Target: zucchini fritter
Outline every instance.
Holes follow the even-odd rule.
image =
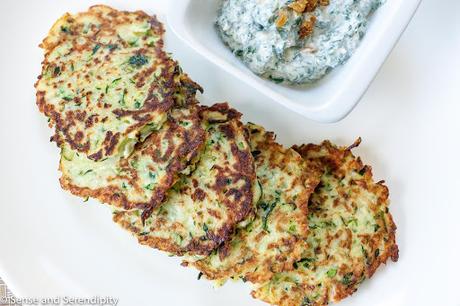
[[[293,263],[301,259],[302,251],[307,247],[304,241],[308,233],[308,199],[318,183],[321,175],[320,169],[306,161],[295,151],[291,149],[287,149],[275,142],[275,137],[273,133],[265,131],[262,127],[248,123],[247,127],[250,133],[250,141],[252,153],[255,159],[256,173],[262,191],[262,195],[258,203],[255,218],[246,228],[238,229],[235,235],[221,247],[205,259],[194,262],[186,262],[185,265],[190,264],[196,267],[204,274],[206,278],[222,282],[230,278],[239,278],[255,283],[262,283],[268,281],[274,273],[292,268]]]
[[[248,221],[253,215],[255,204],[259,196],[254,166],[254,162],[249,145],[247,132],[239,119],[241,114],[231,108],[225,103],[203,108],[201,115],[206,132],[205,146],[200,158],[196,165],[195,170],[189,175],[182,175],[178,182],[168,191],[166,201],[151,213],[143,224],[140,210],[114,212],[114,221],[135,235],[141,244],[147,245],[179,256],[183,255],[198,258],[207,255],[229,238],[237,226]]]
[[[95,161],[101,161],[108,157],[117,155],[124,157],[128,157],[137,142],[145,140],[153,131],[158,130],[167,119],[168,110],[174,105],[176,92],[181,78],[177,65],[163,50],[163,26],[157,19],[142,12],[122,12],[103,5],[92,6],[87,12],[74,15],[66,14],[55,23],[41,45],[45,52],[45,58],[42,64],[42,72],[36,84],[38,108],[50,119],[50,125],[55,127],[55,134],[52,138],[60,147],[65,146]]]
[[[193,99],[182,107],[176,107],[171,110],[167,120],[159,130],[154,132],[142,143],[137,144],[132,154],[128,157],[120,160],[116,157],[110,157],[98,162],[93,161],[64,145],[61,154],[60,169],[62,173],[60,181],[63,188],[78,196],[95,198],[104,203],[126,210],[137,208],[144,209],[151,209],[161,204],[167,191],[176,181],[180,173],[188,173],[198,158],[204,144],[205,134],[199,115],[199,107]]]
[[[310,198],[308,219],[310,231],[307,241],[308,245],[299,261],[294,264],[295,270],[275,274],[269,282],[256,288],[252,293],[254,297],[275,305],[313,305],[318,306],[340,301],[353,293],[366,278],[370,278],[379,266],[390,258],[396,262],[398,258],[398,248],[395,241],[395,232],[396,228],[388,209],[388,190],[383,181],[374,183],[370,166],[363,165],[360,159],[353,156],[351,149],[359,144],[360,140],[348,148],[338,148],[327,141],[319,145],[306,145],[295,148],[305,159],[318,162],[325,170],[317,189]]]

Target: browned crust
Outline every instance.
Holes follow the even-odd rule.
[[[245,140],[249,144],[249,136],[240,120],[241,113],[232,108],[226,102],[215,104],[209,107],[203,107],[201,111],[202,118],[210,124],[217,124],[220,131],[224,133],[231,142],[231,150],[232,154],[236,160],[231,169],[225,168],[215,165],[214,167],[218,172],[215,183],[212,187],[218,194],[223,194],[222,201],[228,212],[226,217],[228,220],[223,226],[216,230],[208,230],[207,235],[208,240],[213,242],[203,244],[203,241],[199,239],[193,239],[186,249],[184,253],[202,255],[207,255],[230,238],[238,224],[254,213],[254,186],[256,179],[254,160],[249,150],[241,150],[235,142],[236,134],[243,132]],[[234,181],[243,182],[243,186],[226,190],[228,178]],[[225,122],[220,120],[210,119],[207,114],[217,112],[225,118]]]
[[[140,231],[138,227],[134,226],[128,221],[124,217],[125,214],[130,213],[125,211],[115,211],[113,215],[113,221],[121,226],[132,234],[137,237],[139,244],[147,246],[179,256],[182,256],[190,252],[198,255],[203,254],[207,254],[208,249],[205,245],[212,245],[212,241],[201,241],[198,239],[193,239],[185,248],[173,243],[168,238],[156,237],[149,236],[144,233]],[[175,230],[174,226],[169,229],[173,232]]]
[[[136,20],[140,20],[149,19],[152,31],[159,36],[163,36],[165,31],[162,23],[154,16],[149,15],[143,11],[139,10],[131,12],[132,11],[120,11],[106,5],[98,4],[89,7],[88,11],[73,15],[66,13],[54,24],[56,24],[62,19],[66,20],[68,19],[74,22],[78,17],[91,14],[96,16],[102,20],[106,20],[107,22],[103,24],[103,29],[109,33],[114,33],[114,26],[125,23],[128,19],[128,15],[136,15]],[[48,53],[61,43],[64,37],[62,37],[57,41],[52,41],[49,37],[53,36],[55,28],[53,24],[47,38],[45,38],[39,46],[44,49]],[[68,31],[73,35],[76,30],[72,28]],[[163,39],[159,42],[163,48]]]
[[[296,223],[300,227],[297,235],[291,235],[275,241],[268,246],[269,250],[283,249],[282,253],[274,253],[270,256],[266,256],[257,249],[247,246],[246,229],[239,229],[233,238],[221,245],[214,256],[218,256],[220,261],[226,260],[232,253],[232,245],[235,243],[239,245],[243,244],[243,249],[236,250],[242,257],[221,266],[212,266],[207,259],[193,262],[183,262],[184,266],[191,264],[203,273],[207,279],[215,280],[240,277],[253,283],[263,283],[269,280],[274,273],[288,270],[293,268],[293,263],[301,258],[302,250],[306,247],[303,241],[308,233],[308,225],[306,219],[308,212],[308,199],[318,183],[323,172],[316,165],[303,160],[296,151],[285,148],[276,142],[274,133],[266,131],[258,125],[248,124],[246,126],[250,136],[252,154],[255,160],[256,169],[268,167],[272,169],[278,169],[285,172],[291,171],[290,164],[297,160],[300,168],[304,169],[301,176],[296,176],[291,185],[296,186],[304,186],[303,190],[297,194],[295,199],[291,204],[296,206],[304,217]],[[257,176],[263,190],[269,186],[269,177]],[[261,241],[270,232],[262,231],[257,234],[251,242]],[[293,215],[286,215],[285,220],[276,220],[277,224],[288,223]],[[258,218],[256,214],[255,223]]]
[[[152,133],[142,144],[138,144],[133,154],[129,158],[120,160],[120,168],[132,175],[128,179],[131,185],[136,186],[136,181],[137,173],[131,166],[131,161],[141,155],[146,155],[151,157],[153,161],[163,162],[169,160],[167,167],[167,174],[154,190],[153,195],[148,202],[139,202],[129,201],[121,188],[112,184],[103,188],[91,189],[74,185],[70,179],[64,175],[60,179],[62,188],[69,191],[73,194],[84,198],[89,197],[95,198],[104,203],[128,210],[136,208],[145,209],[144,215],[148,217],[152,210],[158,206],[164,201],[166,193],[169,189],[177,180],[180,172],[185,169],[198,158],[204,144],[205,136],[205,132],[201,125],[201,121],[198,116],[198,106],[194,104],[197,101],[191,101],[187,107],[191,110],[190,115],[179,119],[193,121],[193,128],[189,129],[185,129],[173,118],[169,116],[164,128],[169,128],[163,133]],[[160,142],[165,139],[168,140],[169,146],[167,152],[162,156],[158,156],[156,148],[160,146]],[[176,134],[180,134],[183,141],[178,147],[174,146],[171,140]],[[139,189],[143,186],[137,186]]]
[[[143,144],[144,149],[151,157],[159,159],[167,159],[171,156],[175,156],[167,167],[167,176],[163,179],[163,183],[160,188],[156,188],[154,196],[146,206],[142,216],[143,222],[151,215],[152,211],[160,205],[165,199],[166,193],[169,189],[177,181],[180,172],[181,172],[197,160],[205,142],[205,132],[198,117],[198,113],[193,113],[192,117],[192,121],[195,122],[194,128],[187,130],[183,128],[176,122],[170,118],[170,124],[166,139],[171,139],[174,134],[181,134],[184,141],[178,148],[174,148],[172,143],[170,141],[170,146],[167,151],[162,157],[156,156],[156,152],[155,148],[161,146],[160,141],[158,141],[155,133],[150,137],[149,141]],[[137,207],[142,207],[138,205]]]
[[[389,195],[389,191],[383,180],[373,184],[367,184],[364,182],[372,182],[373,175],[371,166],[364,165],[359,157],[357,159],[350,150],[359,146],[362,138],[358,138],[352,145],[346,148],[338,148],[328,141],[324,141],[320,146],[311,145],[303,146],[296,148],[301,155],[306,155],[307,151],[326,149],[329,153],[328,158],[322,160],[322,162],[330,167],[332,171],[340,171],[339,167],[348,156],[353,159],[352,169],[363,174],[363,180],[354,182],[357,184],[365,184],[365,188],[374,193],[380,195],[377,201],[377,207],[385,207],[386,210],[383,216],[386,220],[386,237],[382,234],[372,236],[372,240],[367,243],[372,246],[372,255],[378,248],[379,241],[385,241],[384,250],[377,256],[370,256],[371,260],[367,265],[364,272],[359,268],[355,270],[350,284],[346,286],[338,282],[336,284],[336,290],[332,298],[336,302],[337,302],[353,294],[356,290],[364,274],[366,278],[372,277],[378,267],[385,263],[390,259],[395,262],[399,259],[399,251],[395,237],[397,228],[389,211],[387,206]]]
[[[85,137],[81,131],[73,131],[78,122],[83,123],[94,120],[85,112],[69,110],[63,113],[55,109],[54,105],[46,103],[44,91],[36,91],[36,103],[40,111],[50,118],[50,125],[55,127],[55,135],[50,139],[60,146],[65,142],[74,150],[87,154],[90,159],[97,161],[106,156],[112,155],[120,137],[142,127],[153,120],[156,113],[163,113],[169,110],[174,104],[174,95],[176,91],[175,70],[176,65],[163,50],[163,39],[161,38],[155,43],[154,52],[158,60],[166,65],[161,72],[162,84],[152,82],[147,96],[141,108],[137,110],[114,109],[113,112],[117,117],[130,116],[137,122],[124,132],[124,135],[118,135],[112,139],[113,135],[105,135],[111,139],[98,151],[89,155],[90,145],[90,140]],[[128,16],[136,15],[136,20],[148,19],[151,26],[151,31],[159,37],[163,36],[164,30],[163,26],[154,16],[150,16],[141,11],[131,12],[116,10],[104,5],[94,5],[86,12],[73,16],[68,13],[61,17],[51,29],[49,35],[40,45],[45,51],[45,58],[42,64],[42,73],[35,84],[37,86],[45,71],[54,64],[48,60],[51,52],[71,35],[75,38],[75,33],[80,33],[82,25],[75,22],[80,16],[88,14],[96,15],[102,21],[100,30],[88,38],[88,43],[74,48],[77,52],[86,49],[91,49],[93,42],[97,40],[98,32],[113,33],[116,25],[126,23]],[[67,20],[72,26],[65,32],[59,31],[58,40],[53,40],[57,31],[56,26],[60,20]],[[153,73],[155,69],[142,70],[142,74]],[[159,90],[163,96],[161,100],[153,93]],[[141,54],[147,51],[141,48],[135,52]],[[147,75],[139,75],[139,84]],[[81,98],[76,96],[73,101],[78,102]],[[62,70],[66,67],[54,67]],[[104,118],[96,118],[96,122],[103,119]],[[88,92],[86,98],[93,94]],[[117,43],[126,43],[121,40]],[[103,93],[100,100],[103,101]]]
[[[363,164],[361,159],[354,156],[351,150],[357,147],[361,144],[361,138],[358,138],[353,144],[346,148],[339,148],[334,145],[328,140],[322,142],[320,145],[310,144],[299,146],[293,146],[293,149],[297,151],[303,156],[309,155],[311,151],[316,151],[318,152],[325,148],[329,153],[326,158],[321,158],[321,164],[329,168],[333,171],[340,171],[340,167],[346,157],[351,157],[353,160],[353,169],[362,173],[364,178],[361,182],[370,181],[372,181],[373,175],[371,166]],[[366,184],[366,188],[373,193],[382,195],[378,200],[378,206],[383,206],[387,209],[384,215],[386,219],[388,238],[384,252],[379,255],[377,259],[372,262],[367,268],[366,275],[369,279],[373,275],[378,267],[382,264],[386,263],[390,257],[392,261],[397,262],[399,257],[399,250],[396,241],[396,226],[391,215],[388,210],[387,204],[389,201],[389,192],[388,188],[385,184],[385,181],[382,180],[370,185]],[[375,237],[375,240],[380,240],[382,237]],[[355,184],[359,184],[360,182],[356,180]]]
[[[359,172],[364,178],[351,182],[367,189],[371,192],[379,195],[375,206],[384,209],[381,215],[382,221],[381,225],[386,229],[372,235],[360,235],[360,239],[364,239],[367,245],[371,247],[370,255],[366,260],[366,264],[362,264],[355,266],[349,278],[349,283],[347,284],[334,280],[331,287],[326,289],[325,294],[316,301],[312,301],[309,305],[318,306],[324,306],[332,302],[336,303],[351,295],[357,290],[360,283],[367,278],[371,278],[376,271],[382,264],[386,264],[389,258],[396,263],[399,256],[399,250],[395,239],[396,226],[391,215],[388,210],[388,202],[389,192],[383,181],[372,183],[372,170],[370,166],[364,165],[359,157],[357,158],[352,154],[351,150],[356,147],[362,142],[360,138],[347,148],[341,148],[337,147],[327,140],[318,145],[312,144],[292,147],[297,151],[305,158],[310,157],[312,162],[315,162],[326,171],[331,171],[340,178],[344,175],[343,171],[352,170]],[[304,296],[304,292],[309,292],[308,284],[299,284],[292,289],[291,295],[284,294],[277,300],[265,300],[267,302],[282,306],[286,306],[290,305],[295,301]],[[339,267],[339,271],[349,273],[349,267]],[[261,298],[255,290],[251,294],[256,298]],[[382,241],[384,242],[384,250],[379,250],[379,246]],[[351,161],[344,168],[346,160]],[[326,150],[327,154],[319,153]],[[334,290],[330,289],[334,286]],[[343,197],[347,195],[340,195]]]
[[[219,102],[221,103],[216,103],[211,106],[202,106],[200,112],[200,117],[204,120],[210,124],[224,123],[233,120],[240,120],[242,115],[242,114],[235,109],[231,108],[227,102]],[[242,122],[238,123],[242,126]],[[216,116],[217,113],[220,116]],[[248,137],[250,136],[246,135],[248,139]]]
[[[225,214],[218,215],[226,220],[215,228],[209,227],[204,236],[193,235],[192,237],[187,237],[187,242],[183,245],[178,244],[170,238],[166,238],[155,236],[155,231],[161,230],[179,234],[182,226],[179,222],[169,222],[165,216],[152,214],[148,229],[152,234],[145,233],[141,234],[138,229],[127,222],[130,212],[125,211],[115,212],[114,221],[120,224],[126,229],[134,233],[140,243],[178,256],[187,255],[194,255],[203,256],[207,255],[231,237],[238,223],[253,215],[254,205],[254,185],[256,181],[254,162],[249,149],[246,151],[238,148],[236,141],[236,136],[242,133],[245,141],[249,142],[243,125],[239,120],[241,114],[235,110],[229,107],[227,103],[221,103],[208,107],[201,107],[200,112],[201,119],[211,125],[214,129],[218,130],[226,135],[230,144],[231,152],[235,160],[234,164],[228,163],[214,164],[212,169],[218,171],[213,185],[207,187],[216,192],[219,201],[225,209]],[[198,186],[198,181],[192,179],[189,184],[180,185],[178,192],[189,192],[197,206],[203,197],[202,191]],[[226,185],[228,180],[241,183],[238,188]],[[180,203],[169,203],[164,205],[180,205]],[[211,212],[209,216],[216,216],[216,212]],[[136,218],[136,225],[140,226],[140,222]],[[201,205],[206,205],[206,199]],[[190,191],[195,188],[194,192]]]

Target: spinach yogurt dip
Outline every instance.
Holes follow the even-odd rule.
[[[386,0],[233,0],[224,0],[220,9],[216,23],[219,34],[224,42],[254,73],[278,83],[293,84],[300,84],[311,83],[321,78],[330,71],[347,60],[357,47],[365,33],[369,16]]]

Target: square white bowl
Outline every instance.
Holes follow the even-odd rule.
[[[356,106],[408,24],[416,10],[422,0],[389,0],[371,16],[367,32],[358,48],[345,64],[336,68],[328,75],[317,83],[300,88],[283,86],[261,78],[254,74],[226,47],[217,34],[214,24],[221,0],[177,0],[171,2],[167,15],[167,21],[172,30],[185,42],[196,51],[218,66],[245,82],[269,98],[283,105],[289,109],[310,119],[321,122],[335,122],[341,120]]]

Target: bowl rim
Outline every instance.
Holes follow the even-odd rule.
[[[420,5],[421,0],[387,0],[385,4],[392,3],[396,4],[393,10],[392,20],[384,31],[384,38],[373,44],[366,44],[364,40],[357,48],[366,49],[366,56],[359,68],[359,80],[354,79],[353,86],[347,87],[343,86],[326,101],[318,105],[310,105],[296,101],[259,81],[260,77],[249,71],[245,71],[226,62],[222,56],[212,51],[195,38],[185,23],[187,14],[192,2],[202,0],[177,0],[169,3],[166,13],[166,21],[172,32],[196,52],[221,69],[249,85],[263,95],[280,104],[292,111],[308,119],[323,123],[332,123],[340,121],[348,115],[359,102],[378,73],[387,58],[399,40]]]

